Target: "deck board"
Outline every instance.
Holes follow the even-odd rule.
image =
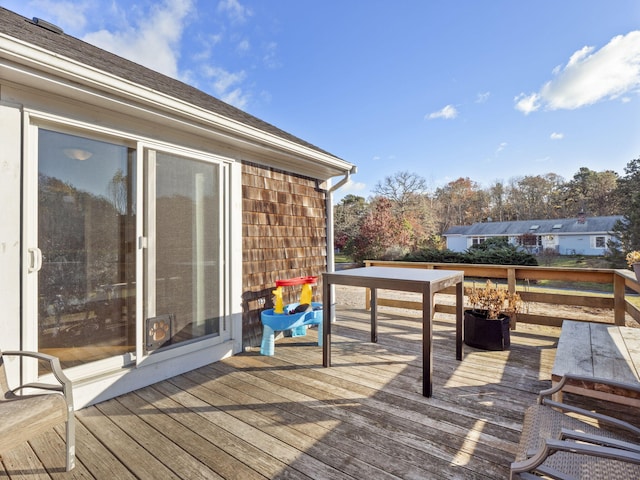
[[[332,368],[322,368],[322,349],[317,346],[317,329],[310,329],[306,337],[282,338],[276,341],[275,357],[260,356],[256,349],[76,412],[77,424],[77,468],[71,473],[64,472],[63,427],[58,428],[3,455],[0,479],[103,478],[134,478],[329,479],[386,479],[403,478],[484,479],[507,478],[520,433],[524,409],[535,401],[537,391],[548,388],[560,329],[519,324],[512,334],[512,349],[505,352],[486,352],[466,347],[463,361],[456,361],[454,315],[435,314],[433,398],[422,397],[421,323],[418,312],[380,307],[378,344],[369,343],[369,311],[338,306],[338,320],[332,331]]]

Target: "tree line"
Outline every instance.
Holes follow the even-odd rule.
[[[577,217],[581,213],[591,216],[623,215],[624,219],[614,229],[620,243],[610,246],[610,253],[615,263],[619,263],[627,251],[640,250],[640,158],[628,162],[623,177],[611,170],[598,172],[582,166],[569,181],[556,174],[515,177],[506,182],[496,181],[486,188],[467,177],[461,177],[429,192],[426,180],[417,174],[405,171],[398,172],[377,183],[370,198],[349,194],[334,206],[335,248],[358,261],[366,259],[397,259],[424,249],[445,249],[443,233],[453,226],[469,225],[477,222],[569,218]]]

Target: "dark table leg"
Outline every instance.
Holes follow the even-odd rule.
[[[323,358],[323,367],[331,367],[331,311],[332,305],[331,290],[329,282],[325,276],[323,283]]]
[[[431,293],[431,287],[427,284],[423,289],[423,362],[423,396],[428,397],[432,397],[432,375],[433,371],[432,352],[432,328],[433,296]]]
[[[370,304],[371,314],[371,343],[377,343],[377,288],[370,288],[371,296]]]
[[[463,311],[464,305],[463,282],[459,282],[461,283],[456,284],[456,360],[462,360],[463,356]]]

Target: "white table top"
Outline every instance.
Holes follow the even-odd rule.
[[[422,291],[423,286],[427,284],[432,285],[438,289],[464,281],[464,272],[453,270],[439,270],[415,268],[377,267],[363,267],[322,274],[328,283],[395,290]]]

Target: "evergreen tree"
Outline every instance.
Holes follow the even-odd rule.
[[[640,250],[640,157],[629,162],[625,168],[625,176],[619,179],[616,193],[617,197],[620,201],[620,210],[625,219],[621,222],[618,222],[614,229],[614,233],[620,242],[620,248],[623,254],[633,250]]]

